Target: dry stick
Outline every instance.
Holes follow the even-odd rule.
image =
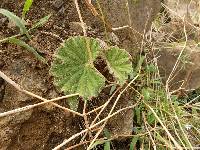
[[[143,102],[151,111],[154,115],[155,117],[159,122],[167,134],[174,144],[177,149],[180,150],[184,150],[182,148],[177,142],[171,134],[163,123],[157,115],[151,106],[150,107],[147,103]]]
[[[95,124],[97,120],[98,118],[99,120],[99,117],[104,110],[107,106],[116,93],[121,89],[119,87],[106,102],[106,103],[101,106],[100,106],[102,109],[101,110],[97,115],[93,121],[90,125],[91,126]],[[87,133],[86,133],[82,139],[84,139],[86,137]],[[103,108],[102,107],[103,105]]]
[[[90,126],[92,126],[94,124],[101,114],[105,109],[109,103],[115,95],[120,89],[119,87],[112,95],[108,100],[103,106],[103,107],[99,113],[97,115],[93,121]]]
[[[84,36],[87,36],[85,25],[85,24],[81,15],[80,9],[78,4],[77,0],[74,0],[74,1],[76,8],[79,18],[79,19],[81,23],[82,28],[83,30]]]
[[[186,28],[184,24],[184,31],[186,40],[182,49],[178,57],[172,70],[166,82],[166,87],[168,90],[168,85],[170,81],[171,83],[171,79],[179,64],[181,56],[182,56],[183,52],[184,51],[187,44],[187,39]],[[184,19],[183,17],[183,21],[184,23]]]
[[[64,150],[70,150],[80,146],[91,142],[91,140],[89,141],[85,141],[72,146]],[[105,139],[104,138],[100,138],[100,139],[97,140],[99,141],[105,141]]]
[[[183,52],[184,51],[187,44],[187,40],[188,40],[185,24],[184,23],[184,29],[185,39],[185,43],[183,48],[180,53],[174,66],[172,71],[169,76],[166,82],[166,92],[169,92],[169,85],[170,79],[173,74],[176,70],[179,64],[181,56],[182,56]],[[177,115],[172,103],[171,97],[170,96],[172,95],[168,94],[167,93],[167,97],[170,101],[171,106],[173,110],[175,117],[176,120],[180,128],[180,129],[184,136],[187,142],[188,145],[189,143],[190,148],[193,150],[192,144],[190,142],[188,138],[188,137],[184,131]]]
[[[115,107],[117,104],[122,94],[126,91],[128,87],[130,87],[133,82],[140,76],[138,74],[125,88],[121,91],[117,98],[110,111],[108,115],[109,116],[110,116],[115,108]],[[86,149],[89,150],[90,150],[92,146],[98,137],[99,135],[100,134],[107,123],[108,119],[107,121],[105,121],[101,128],[95,136],[93,140],[90,144],[88,148]]]
[[[86,4],[89,8],[94,16],[98,16],[99,15],[97,11],[93,5],[92,6],[91,0],[85,0]]]
[[[107,140],[104,139],[106,138],[101,138],[97,140],[100,141],[105,141],[103,142],[107,141],[111,141],[120,138],[118,137],[123,137],[128,138],[126,137],[130,138],[128,137],[140,136],[144,136],[148,134],[148,132],[144,133],[135,135],[120,135],[114,136],[111,138]],[[80,146],[91,142],[91,140],[89,141],[85,141],[78,144],[72,146],[64,150],[70,150]],[[150,132],[155,130],[157,130],[153,128],[149,130]]]
[[[172,12],[179,18],[183,20],[184,20],[184,17],[182,17],[175,11],[174,11],[168,7],[168,6],[163,3],[161,5],[165,8]],[[186,21],[189,25],[193,27],[199,31],[200,29],[199,27],[198,27],[186,20]]]
[[[156,145],[152,136],[150,130],[149,130],[147,125],[148,123],[146,119],[146,117],[143,111],[142,115],[144,120],[144,124],[147,131],[152,142],[153,148],[155,150],[156,150]]]
[[[102,105],[86,113],[86,115],[90,115],[92,113],[96,112],[104,106],[105,104]]]
[[[89,129],[82,130],[82,131],[76,134],[75,134],[68,139],[65,140],[60,144],[53,149],[54,150],[58,150],[65,145],[77,137],[81,135],[89,130],[91,130],[101,124],[107,120],[120,113],[123,111],[128,110],[126,109],[131,109],[137,106],[136,103],[135,105],[129,106],[121,109],[117,111],[111,115],[105,118],[93,125],[94,126],[89,127]]]
[[[86,113],[87,102],[85,99],[84,103],[83,116],[85,122],[85,126],[88,130],[88,132],[86,132],[86,133],[85,137],[89,131],[89,137],[92,138],[92,135],[89,128],[89,124],[88,119]],[[81,139],[84,140],[84,139],[85,138]]]
[[[187,149],[184,143],[179,135],[175,126],[175,124],[173,120],[172,119],[172,124],[175,134],[178,138],[182,145],[183,145],[184,149]]]
[[[51,32],[40,31],[40,33],[48,35],[54,37],[58,39],[64,43],[64,40],[59,36]]]
[[[84,116],[83,115],[79,113],[64,107],[59,105],[55,103],[52,102],[55,101],[63,99],[74,96],[76,96],[79,94],[74,94],[60,97],[50,100],[48,100],[37,95],[23,89],[17,84],[8,77],[2,72],[0,70],[0,77],[1,77],[6,81],[13,86],[18,90],[19,90],[19,91],[36,98],[41,100],[45,102],[42,102],[37,104],[31,105],[16,109],[6,112],[0,114],[0,118],[1,117],[13,114],[19,112],[25,111],[44,104],[49,103],[55,106],[70,112],[80,116]]]
[[[95,110],[98,110],[99,108],[102,108],[93,121],[92,121],[92,123],[90,124],[90,126],[94,125],[97,119],[99,119],[99,117],[104,110],[105,109],[111,100],[114,96],[119,91],[120,88],[119,88],[112,94],[112,96],[106,101],[106,103],[104,103],[103,105],[95,109]],[[86,136],[87,136],[87,131],[83,137],[82,140],[85,139]],[[103,108],[102,107],[103,107]],[[93,110],[92,110],[93,111]],[[88,115],[88,114],[87,114]]]
[[[77,94],[70,94],[72,95],[67,95],[62,97],[62,98],[61,97],[49,100],[46,100],[43,102],[31,105],[30,105],[23,107],[12,110],[6,112],[0,113],[0,117],[4,117],[9,115],[21,112],[29,110],[34,108],[45,104],[55,102],[53,101],[58,101],[58,100],[71,97],[79,95]],[[67,109],[68,108],[62,107],[68,110],[66,111],[69,111],[80,116],[82,116],[82,114],[80,114],[71,110]],[[60,105],[56,106],[58,105],[55,106],[60,107]]]

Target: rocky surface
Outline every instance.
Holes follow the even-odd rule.
[[[54,107],[45,106],[33,110],[18,114],[13,115],[0,119],[0,149],[4,150],[9,149],[24,149],[29,150],[36,149],[41,150],[46,149],[48,150],[53,148],[64,140],[80,130],[79,123],[80,123],[80,119],[60,110],[54,108]],[[56,0],[52,1],[44,0],[35,0],[31,9],[27,16],[29,20],[34,22],[52,12],[53,15],[47,24],[37,32],[34,33],[34,38],[28,43],[35,48],[50,61],[54,52],[59,45],[60,41],[39,32],[41,30],[58,34],[62,38],[66,39],[70,36],[83,34],[80,30],[80,26],[76,24],[78,17],[72,0]],[[53,86],[52,80],[48,72],[49,66],[40,63],[29,53],[25,49],[5,43],[0,45],[0,69],[17,83],[21,85],[23,88],[41,96],[48,98],[56,98],[59,94]],[[115,32],[117,41],[123,48],[128,48],[132,50],[133,43],[141,43],[141,35],[146,28],[146,32],[150,27],[152,20],[154,19],[160,8],[160,4],[159,0],[147,0],[129,1],[129,7],[131,22],[127,16],[126,0],[101,0],[100,2],[107,19],[112,26],[113,27],[119,27],[127,24],[138,31],[133,33],[132,30],[122,30]],[[38,100],[23,94],[0,79],[0,112],[6,111],[38,102]],[[128,110],[116,116],[108,123],[107,128],[110,129],[113,135],[129,134],[132,132],[133,124],[133,117],[132,110]],[[102,30],[97,28],[102,28],[102,22],[97,18],[95,18],[83,2],[81,2],[81,10],[85,21],[90,30],[87,35],[101,38],[103,34]],[[10,1],[3,1],[1,7],[8,9],[16,14],[21,15],[23,4],[20,0],[16,1],[12,0]],[[17,34],[18,32],[15,27],[9,28],[8,25],[8,20],[0,18],[4,25],[0,25],[0,37],[5,37]],[[131,95],[126,93],[120,100],[117,106],[117,109],[129,106],[134,103],[129,99]],[[109,98],[108,91],[103,93],[104,102]],[[96,103],[95,107],[99,106],[103,101],[102,99],[100,103]],[[108,110],[112,107],[113,101],[108,108]],[[137,32],[141,32],[138,37]],[[105,112],[104,117],[107,116]]]
[[[144,34],[150,29],[152,21],[154,20],[156,16],[159,12],[161,7],[161,1],[159,0],[114,0],[110,1],[100,0],[102,10],[105,16],[106,20],[113,28],[117,28],[125,26],[129,25],[128,26],[132,28],[127,28],[116,31],[115,32],[115,33],[119,38],[121,42],[122,47],[127,49],[133,56],[136,52],[141,46],[141,42]]]
[[[177,60],[182,50],[182,54],[179,60],[179,64],[171,79],[173,79],[169,82],[170,88],[171,90],[175,90],[181,87],[187,90],[196,89],[200,87],[200,80],[199,76],[200,72],[200,66],[199,62],[200,56],[200,49],[198,45],[193,41],[188,41],[186,46],[183,45],[186,43],[171,43],[170,45],[166,45],[163,47],[169,47],[167,48],[162,48],[159,53],[158,56],[158,65],[160,69],[161,76],[163,79],[164,83],[166,82],[169,76],[172,71]]]
[[[188,21],[192,24],[200,25],[198,24],[200,24],[200,11],[199,13],[200,8],[200,4],[199,0],[180,0],[182,1],[176,0],[164,0],[165,3],[167,7],[167,9],[170,9],[169,12],[171,18],[183,18]]]

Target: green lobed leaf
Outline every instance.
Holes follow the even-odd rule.
[[[110,47],[105,53],[105,58],[107,62],[108,67],[110,71],[121,85],[124,84],[125,80],[127,79],[129,74],[131,73],[132,69],[132,64],[130,60],[130,56],[128,52],[127,52],[123,49],[121,49],[117,47]]]
[[[23,47],[33,54],[34,54],[34,55],[36,58],[44,63],[47,63],[45,59],[46,58],[44,58],[40,55],[38,53],[34,48],[27,44],[23,41],[16,38],[9,38],[9,42],[17,45]]]
[[[91,62],[95,60],[99,53],[100,47],[99,43],[94,39],[92,38],[77,36],[78,37],[73,37],[68,39],[63,45],[63,46],[58,49],[51,67],[50,72],[54,77],[54,82],[60,89],[66,93],[68,92],[71,93],[79,93],[79,95],[86,99],[90,99],[92,97],[97,95],[105,84],[105,78],[96,70]]]
[[[0,13],[6,16],[7,17],[16,24],[16,27],[17,25],[20,29],[21,34],[26,34],[27,37],[30,38],[30,34],[29,36],[28,31],[25,26],[24,21],[17,16],[11,12],[7,10],[3,9],[0,9]]]
[[[33,2],[33,0],[26,0],[24,5],[22,14],[22,18],[25,18],[26,13],[28,12]]]

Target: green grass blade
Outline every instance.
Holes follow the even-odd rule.
[[[21,35],[22,34],[26,34],[28,38],[30,38],[30,34],[29,36],[28,31],[25,26],[24,21],[13,13],[9,11],[4,9],[0,9],[0,14],[2,14],[6,16],[7,17],[16,24],[16,26],[20,28]]]
[[[104,150],[110,150],[110,145],[111,145],[110,141],[108,141],[104,143]]]
[[[15,38],[11,38],[10,37],[9,42],[17,45],[23,47],[33,54],[34,54],[36,58],[46,64],[47,63],[45,59],[46,58],[44,58],[40,55],[38,53],[35,49],[27,44],[23,41]]]
[[[51,16],[51,14],[49,14],[49,15],[42,18],[37,22],[36,22],[30,30],[32,30],[39,27],[43,26],[49,19]]]
[[[26,1],[23,8],[22,17],[24,19],[26,14],[29,10],[33,2],[33,0],[26,0]]]
[[[135,150],[136,148],[136,144],[139,139],[139,136],[136,136],[132,138],[132,142],[131,142],[129,150]]]

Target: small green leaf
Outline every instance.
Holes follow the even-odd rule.
[[[29,36],[28,31],[25,26],[24,21],[17,16],[11,12],[7,10],[3,9],[0,9],[0,13],[6,16],[7,17],[16,24],[16,27],[17,25],[20,29],[21,34],[26,34],[27,37],[30,38],[30,34]]]
[[[71,97],[67,99],[68,105],[69,103],[70,109],[71,109],[75,111],[77,111],[78,108],[79,100],[77,96],[73,96],[75,97]]]
[[[135,107],[135,115],[137,119],[137,123],[140,124],[141,124],[141,111],[140,107]]]
[[[155,117],[151,111],[150,110],[147,114],[147,122],[151,125],[155,122],[156,118]]]
[[[124,84],[125,80],[127,79],[129,74],[131,73],[132,69],[132,64],[130,60],[131,57],[130,57],[129,53],[124,50],[117,47],[112,47],[105,51],[105,56],[107,63],[108,67],[110,71],[121,85]]]
[[[35,49],[27,44],[23,41],[15,38],[9,38],[9,42],[17,45],[23,47],[33,54],[34,54],[36,58],[46,64],[47,63],[45,59],[46,58],[44,58],[40,55],[38,53]]]
[[[51,16],[51,14],[49,14],[49,15],[42,18],[36,23],[35,23],[31,29],[32,30],[39,27],[43,26],[49,19]]]
[[[105,143],[105,140],[99,140],[95,141],[93,145],[92,145],[90,149],[96,148],[97,146],[102,144]]]
[[[135,150],[136,148],[136,144],[139,139],[139,136],[136,136],[132,138],[132,142],[131,142],[129,150]]]
[[[110,150],[110,145],[111,145],[110,141],[106,141],[104,144],[104,150]]]
[[[57,85],[62,91],[72,93],[79,93],[79,95],[86,99],[89,99],[94,96],[97,96],[100,91],[104,85],[105,83],[105,78],[95,69],[92,63],[90,62],[95,60],[99,53],[100,47],[99,43],[94,39],[92,38],[77,36],[78,37],[73,37],[68,39],[63,45],[63,46],[59,48],[55,56],[55,60],[53,62],[50,70],[51,74],[55,77],[54,80],[55,85]]]
[[[151,95],[151,89],[149,88],[143,88],[142,90],[142,94],[144,98],[144,100],[148,101],[149,99],[150,101]]]
[[[111,138],[111,135],[108,129],[105,128],[104,130],[104,134],[108,140],[109,139]]]
[[[110,143],[110,141],[106,141],[104,144],[104,150],[110,150],[111,141]],[[104,130],[104,134],[107,139],[110,139],[111,137],[111,135],[108,129],[105,128]]]
[[[153,73],[157,72],[157,69],[155,65],[154,64],[150,64],[146,66],[146,71],[150,73]]]
[[[114,91],[115,91],[117,86],[115,85],[117,84],[114,85],[111,87],[109,95],[112,95]]]
[[[140,57],[135,70],[136,72],[136,73],[140,71],[145,59],[145,58],[146,57],[142,56]]]
[[[25,18],[26,13],[28,12],[33,2],[33,0],[26,0],[25,4],[24,5],[22,14],[22,18]]]
[[[155,138],[161,142],[162,142],[167,145],[171,145],[170,142],[171,141],[168,141],[165,137],[161,136],[158,132],[155,133],[157,133],[155,137]]]

